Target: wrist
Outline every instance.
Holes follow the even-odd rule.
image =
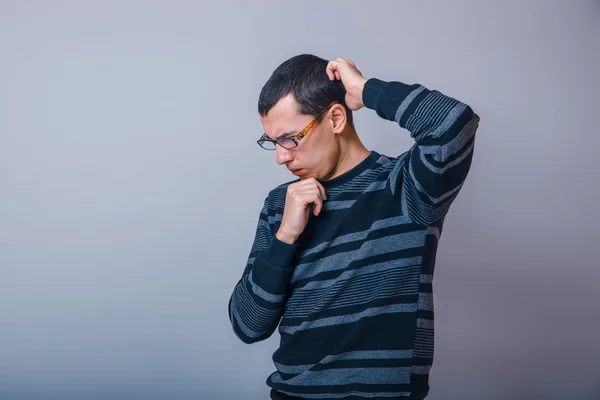
[[[288,233],[281,229],[279,229],[275,236],[280,241],[289,244],[294,244],[298,238],[298,235],[295,235]]]
[[[362,94],[362,101],[365,107],[371,109],[375,109],[380,99],[380,96],[383,95],[385,100],[385,90],[389,83],[385,81],[381,80],[377,78],[369,78],[365,83]]]
[[[367,78],[361,77],[354,92],[355,93],[354,98],[355,98],[360,101],[360,108],[364,107],[363,96],[363,94],[366,83],[368,80]]]

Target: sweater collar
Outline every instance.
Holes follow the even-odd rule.
[[[380,154],[375,151],[371,151],[369,156],[362,161],[354,167],[348,171],[332,179],[324,181],[319,179],[319,181],[323,186],[324,188],[329,189],[339,186],[353,179],[368,169],[370,165],[379,159]]]

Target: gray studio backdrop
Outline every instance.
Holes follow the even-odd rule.
[[[252,345],[241,344],[230,329],[226,302],[245,265],[262,201],[271,188],[293,178],[255,143],[262,130],[256,111],[257,94],[275,66],[292,55],[308,52],[328,58],[351,57],[366,76],[422,84],[468,102],[482,117],[472,171],[449,215],[439,251],[434,285],[437,317],[436,359],[431,376],[431,399],[600,399],[600,231],[598,227],[600,104],[600,1],[395,1],[281,2],[109,1],[1,1],[0,10],[0,400],[143,399],[267,400],[266,376],[273,371],[271,356],[280,336]],[[408,134],[366,109],[356,114],[357,128],[368,147],[392,156],[406,150],[412,144]]]

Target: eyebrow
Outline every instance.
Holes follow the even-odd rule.
[[[297,135],[298,132],[294,131],[290,132],[287,132],[280,135],[277,139],[284,138],[289,138],[289,137]],[[274,140],[276,139],[270,138]]]

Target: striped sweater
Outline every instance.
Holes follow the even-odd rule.
[[[279,326],[280,344],[273,356],[275,370],[267,379],[272,400],[293,399],[423,399],[429,391],[428,377],[434,354],[434,315],[432,285],[436,253],[445,215],[462,187],[470,167],[479,118],[470,107],[452,98],[422,86],[369,79],[362,94],[364,105],[408,131],[415,142],[410,150],[394,158],[374,152],[361,163],[341,176],[322,182],[328,197],[320,216],[311,216],[304,231],[295,244],[280,242],[275,236],[282,219],[288,182],[270,191],[261,211],[254,241],[245,269],[230,298],[229,315],[234,332],[243,342],[251,343],[267,339]]]

